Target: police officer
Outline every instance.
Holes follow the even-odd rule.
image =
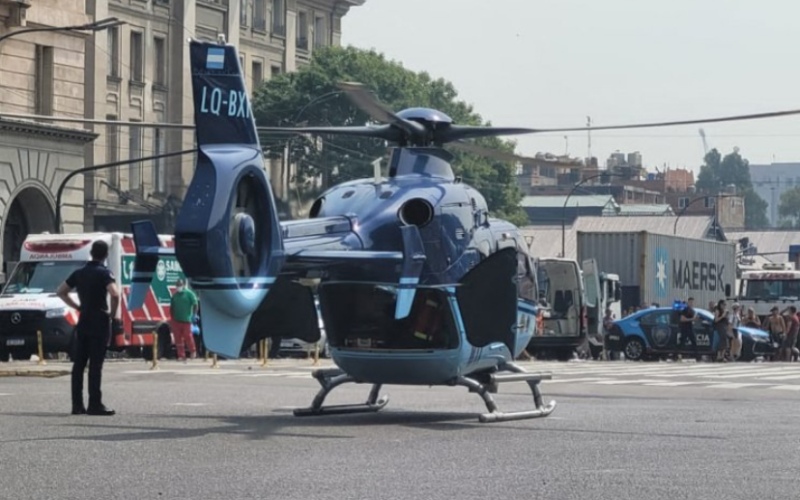
[[[67,305],[80,311],[73,348],[74,361],[72,373],[72,414],[107,415],[114,415],[115,411],[103,406],[100,387],[102,368],[111,332],[112,320],[116,315],[119,303],[119,294],[113,275],[104,263],[108,255],[108,245],[103,241],[94,241],[91,250],[91,261],[82,268],[75,271],[58,287],[57,294]],[[89,367],[89,403],[87,408],[83,405],[83,375],[88,361]],[[76,288],[80,304],[76,303],[68,294]],[[107,294],[111,297],[110,311],[106,300]]]
[[[684,308],[682,310],[679,317],[679,328],[681,335],[681,341],[678,348],[684,347],[688,347],[688,343],[692,343],[693,354],[698,362],[702,359],[698,351],[697,341],[693,326],[698,317],[694,308],[694,299],[689,297]]]

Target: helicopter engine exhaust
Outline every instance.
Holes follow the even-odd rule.
[[[423,227],[430,223],[434,216],[434,209],[430,202],[421,198],[414,198],[405,202],[398,211],[398,216],[402,224],[409,226]]]

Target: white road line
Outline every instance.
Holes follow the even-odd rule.
[[[188,406],[193,407],[206,406],[209,404],[207,403],[173,403],[174,406]]]
[[[634,384],[638,384],[655,383],[661,381],[649,379],[634,379],[632,380],[611,380],[596,382],[593,384],[608,385],[615,385]]]
[[[786,370],[782,369],[775,368],[771,369],[767,369],[758,371],[751,371],[733,374],[719,375],[714,378],[720,378],[724,379],[731,378],[736,378],[748,376],[755,376],[775,374],[785,373]]]
[[[792,375],[770,376],[769,376],[764,377],[760,376],[755,377],[759,380],[773,380],[778,381],[785,380],[800,379],[800,374],[792,374]]]
[[[607,378],[592,377],[586,378],[575,378],[574,379],[557,377],[554,373],[554,379],[550,380],[543,381],[542,383],[546,384],[563,383],[580,383],[593,382],[597,381],[612,380]]]
[[[588,368],[577,370],[560,370],[555,367],[542,368],[558,373],[571,374],[579,375],[586,374],[609,375],[614,375],[624,373],[643,373],[654,373],[670,371],[668,367],[655,366],[653,367],[620,367],[598,368]]]
[[[0,393],[0,396],[11,396],[14,394],[10,393]]]
[[[244,377],[287,377],[312,378],[310,374],[305,372],[267,372],[263,373],[241,373],[237,375]]]
[[[782,390],[799,391],[800,391],[800,385],[772,385],[774,386],[769,386],[768,389]]]
[[[750,383],[721,383],[719,384],[710,384],[704,387],[710,389],[738,389],[746,387],[752,387],[759,386],[764,387],[770,384]]]
[[[718,368],[709,368],[711,369],[695,370],[673,370],[663,374],[668,377],[695,376],[693,377],[701,376],[720,376],[736,374],[754,374],[758,371],[747,368],[732,368],[728,369]]]
[[[682,382],[662,382],[646,383],[642,385],[651,386],[675,387],[695,384],[699,384],[704,383],[699,381],[686,381]]]

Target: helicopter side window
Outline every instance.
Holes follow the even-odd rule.
[[[518,279],[518,289],[519,297],[532,303],[536,301],[536,286],[533,276],[530,271],[529,259],[526,254],[519,252],[517,253],[518,265],[517,271]]]

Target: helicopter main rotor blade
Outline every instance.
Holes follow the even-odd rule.
[[[402,132],[390,125],[381,125],[379,126],[340,126],[318,127],[256,127],[259,133],[295,134],[300,135],[304,134],[323,135],[327,134],[334,135],[340,135],[366,137],[383,139],[389,141],[398,141],[402,139]]]
[[[446,143],[459,140],[476,138],[537,133],[543,131],[538,129],[510,127],[463,126],[456,125],[452,125],[446,128],[434,131],[433,135],[435,142]]]
[[[358,108],[365,112],[373,119],[379,122],[394,125],[412,136],[424,136],[427,131],[425,127],[419,123],[403,119],[398,116],[384,104],[377,99],[372,92],[368,91],[363,84],[355,82],[342,82],[337,85]]]
[[[476,145],[472,143],[460,141],[456,141],[448,144],[448,147],[466,152],[501,161],[530,163],[536,161],[536,158],[527,157],[499,150],[492,149]]]
[[[659,122],[589,127],[539,129],[535,132],[542,133],[569,132],[579,132],[605,130],[613,130],[643,128],[653,128],[674,126],[737,121],[772,118],[795,115],[800,114],[800,109],[740,115],[712,118]]]

